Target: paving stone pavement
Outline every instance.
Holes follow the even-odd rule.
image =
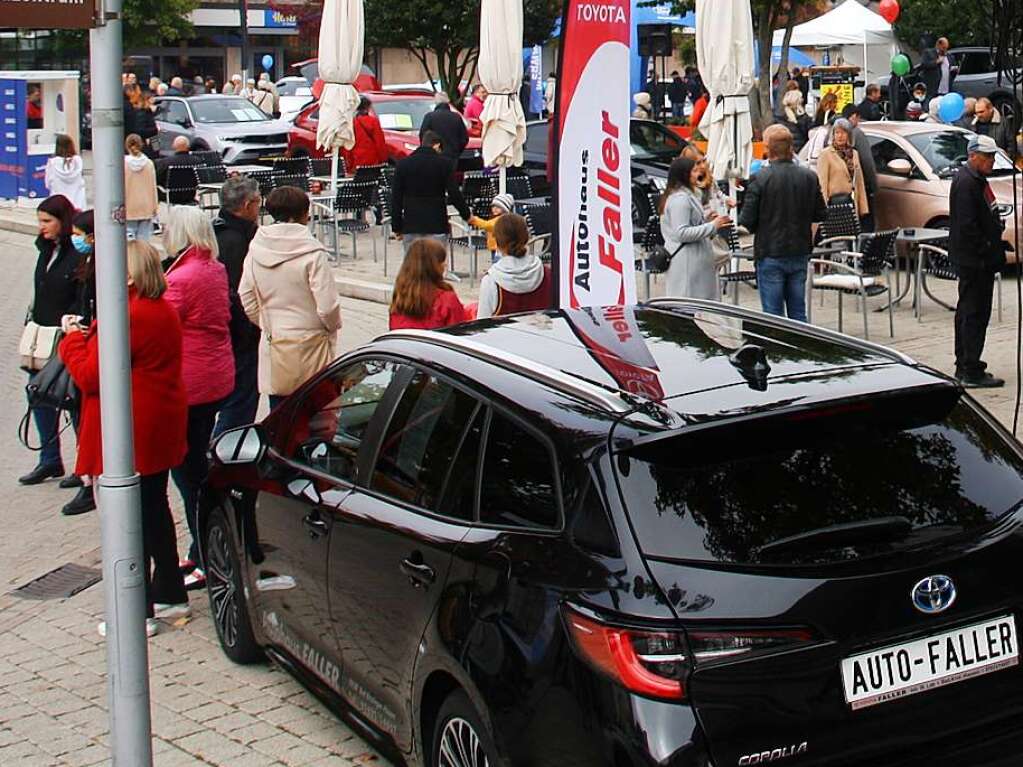
[[[102,616],[102,588],[95,586],[66,601],[28,601],[9,596],[12,589],[67,562],[100,566],[98,514],[63,518],[58,509],[72,496],[52,482],[31,489],[18,486],[15,478],[32,467],[35,458],[15,442],[15,430],[24,410],[24,374],[17,369],[14,351],[30,293],[35,253],[30,236],[0,230],[0,247],[5,267],[0,286],[0,366],[0,395],[5,406],[0,412],[0,506],[0,767],[90,766],[109,763],[104,647],[94,628]],[[231,664],[219,650],[203,593],[192,596],[193,619],[169,626],[149,642],[155,763],[160,767],[219,765],[226,767],[387,765],[386,761],[287,675],[268,666],[242,667]],[[906,302],[896,312],[896,347],[943,371],[952,367],[952,316],[928,301],[923,322],[917,322]],[[993,371],[1010,379],[1005,390],[978,393],[979,398],[1002,422],[1011,425],[1014,387],[1016,280],[1005,279],[1005,320],[992,326],[986,355]],[[344,325],[341,348],[348,350],[386,330],[386,305],[343,299]],[[385,281],[381,263],[375,266],[361,243],[359,263],[343,262],[340,269],[368,280]],[[885,314],[869,314],[871,338],[889,344]],[[836,328],[835,300],[829,296],[823,309],[815,305],[815,321]],[[859,335],[863,326],[853,302],[846,303],[846,329]],[[187,537],[176,490],[170,490],[180,535]],[[954,303],[954,283],[933,286],[940,298]],[[466,279],[457,287],[464,300],[474,299],[474,286]],[[755,293],[744,288],[740,295],[743,305],[757,306]],[[66,466],[73,466],[73,438],[65,443]],[[654,281],[653,295],[663,292],[663,281]],[[458,256],[458,266],[465,269],[465,255]]]

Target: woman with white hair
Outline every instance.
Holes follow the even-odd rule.
[[[787,91],[782,98],[783,116],[778,122],[788,128],[793,137],[793,151],[797,154],[807,142],[810,128],[812,127],[812,119],[806,114],[803,104],[802,92],[796,89]]]
[[[870,212],[869,203],[859,157],[853,145],[852,133],[854,129],[848,120],[840,117],[832,126],[830,144],[820,154],[817,165],[817,170],[824,199],[830,204],[835,204],[852,202],[855,206],[858,217],[863,218]]]
[[[633,118],[649,120],[653,117],[652,101],[650,93],[644,92],[638,92],[632,97],[636,107],[632,115]]]
[[[165,298],[177,311],[182,327],[182,372],[188,403],[187,432],[188,451],[182,464],[172,471],[172,477],[183,498],[186,519],[192,536],[192,543],[183,568],[190,571],[186,578],[186,588],[201,588],[206,583],[204,574],[197,566],[198,558],[196,519],[199,490],[206,478],[207,466],[206,454],[217,413],[222,401],[233,391],[235,370],[229,329],[230,315],[229,289],[226,268],[218,259],[218,245],[212,224],[203,210],[197,207],[179,206],[172,209],[165,237],[166,251],[176,257],[166,273],[168,287]]]

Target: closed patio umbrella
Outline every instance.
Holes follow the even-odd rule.
[[[749,94],[754,84],[754,46],[750,0],[697,0],[696,19],[696,42],[698,65],[705,85],[710,93],[710,103],[700,127],[709,140],[708,161],[716,179],[747,177],[752,159],[752,127],[749,102]]]
[[[362,0],[325,0],[319,34],[318,66],[320,77],[323,81],[317,132],[317,146],[332,151],[332,190],[336,189],[338,152],[340,148],[351,149],[354,145],[353,117],[359,102],[359,96],[353,85],[362,68],[364,44],[364,16]]]
[[[523,160],[522,148],[526,137],[525,119],[519,98],[519,91],[522,81],[523,13],[521,0],[482,0],[481,12],[479,72],[482,83],[489,93],[481,115],[483,142],[483,159],[486,166],[498,166],[500,170],[500,192],[505,192],[505,171],[507,167],[521,165]]]

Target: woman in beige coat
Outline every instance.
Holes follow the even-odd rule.
[[[869,204],[859,158],[852,142],[852,125],[846,119],[839,119],[833,125],[830,145],[820,153],[817,165],[817,170],[824,199],[830,204],[850,201],[854,203],[858,217],[862,218],[869,214]]]
[[[144,143],[138,134],[129,134],[125,140],[125,214],[128,240],[148,241],[153,233],[153,222],[158,212],[157,186],[154,163],[143,153]]]
[[[279,187],[268,196],[266,206],[276,223],[259,228],[249,247],[239,286],[239,296],[247,316],[262,330],[258,364],[258,389],[269,396],[271,409],[336,357],[337,334],[342,324],[338,295],[325,250],[308,230],[309,199],[306,193],[296,187]]]

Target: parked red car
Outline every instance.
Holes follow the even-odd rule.
[[[424,118],[434,107],[433,98],[425,94],[377,91],[364,93],[371,100],[382,127],[387,145],[389,161],[396,162],[406,157],[419,147],[419,131]],[[323,157],[324,152],[316,146],[316,135],[318,123],[319,103],[313,103],[304,108],[295,120],[288,137],[289,155]],[[459,162],[459,170],[464,171],[482,168],[482,141],[478,138],[471,138]]]

